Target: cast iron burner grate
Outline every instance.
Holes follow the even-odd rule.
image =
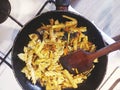
[[[2,23],[9,17],[10,18],[15,22],[21,27],[23,27],[23,26],[20,22],[10,15],[11,7],[10,2],[7,0],[0,0],[1,4],[0,2],[0,23]],[[12,50],[13,45],[10,49],[11,50],[8,50],[7,54],[3,55],[5,56],[3,57],[0,56],[1,62],[0,61],[0,66],[4,63],[6,63],[12,70],[12,65],[8,62],[7,62],[6,58],[8,57]],[[45,7],[48,3],[52,3],[55,4],[55,1],[53,0],[47,0],[43,5],[36,15],[36,16],[40,14],[41,14],[41,13]],[[18,33],[19,33],[19,32],[18,31]]]
[[[8,17],[10,18],[15,22],[21,27],[23,27],[23,26],[20,22],[10,15],[11,7],[10,2],[7,0],[0,0],[0,24],[4,22]],[[0,56],[0,61],[1,59],[0,66],[4,63],[6,63],[12,70],[12,65],[6,60],[11,52],[12,50],[13,45],[4,56],[3,54],[3,57]],[[41,14],[41,13],[48,3],[54,3],[52,4],[56,5],[56,3],[59,5],[61,3],[63,4],[64,2],[65,1],[63,0],[60,1],[60,2],[56,2],[58,1],[56,0],[57,1],[53,0],[47,0],[40,9],[36,15],[36,16],[40,14]],[[110,78],[114,73],[116,70],[116,68],[113,72],[112,74],[111,72],[111,74],[106,80],[100,88],[102,88],[104,85]],[[119,81],[120,83],[120,79],[119,79],[110,87],[110,90],[114,90],[113,89],[116,85],[116,82],[118,83]],[[61,7],[64,8],[66,7]],[[61,1],[63,1],[62,3]]]
[[[0,23],[4,22],[8,17],[10,18],[15,22],[21,27],[23,27],[23,26],[20,22],[10,15],[11,7],[10,2],[7,0],[0,0],[1,4],[0,2]],[[36,15],[37,17],[40,13],[41,15],[41,13],[47,4],[48,6],[48,3],[53,3],[54,5],[60,7],[55,9],[58,9],[62,7],[62,9],[67,9],[69,4],[70,4],[70,0],[47,0],[43,5]],[[6,59],[12,50],[13,45],[11,48],[4,57],[0,57],[1,60],[0,65],[0,67],[3,62],[7,64],[11,69],[12,67],[12,65],[7,62]]]

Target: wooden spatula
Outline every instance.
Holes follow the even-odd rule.
[[[73,68],[77,68],[79,72],[83,72],[92,68],[94,59],[95,59],[111,52],[116,50],[120,49],[120,40],[118,41],[113,44],[107,46],[93,53],[86,52],[82,50],[79,50],[69,54],[60,58],[60,62],[64,68],[68,70],[70,73],[74,73],[75,74],[74,70],[73,69]]]

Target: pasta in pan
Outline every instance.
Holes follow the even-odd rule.
[[[74,75],[70,73],[65,69],[62,66],[59,62],[59,58],[63,55],[66,55],[73,51],[78,49],[82,49],[86,51],[93,52],[95,51],[96,47],[94,44],[88,41],[88,36],[87,36],[83,33],[87,31],[87,27],[82,27],[84,26],[78,27],[77,24],[77,20],[71,17],[63,15],[63,18],[65,18],[69,20],[65,22],[59,22],[59,20],[50,19],[49,22],[50,22],[48,25],[42,24],[42,26],[36,30],[42,35],[42,38],[40,38],[38,34],[33,33],[29,35],[30,40],[27,46],[24,46],[23,53],[18,54],[18,57],[25,62],[26,66],[23,68],[21,72],[23,72],[28,79],[32,81],[33,84],[36,84],[37,80],[42,86],[46,87],[46,90],[61,90],[65,88],[77,88],[79,84],[86,80],[92,70],[93,69],[80,73],[76,70],[78,69],[72,68],[76,71],[77,75]]]

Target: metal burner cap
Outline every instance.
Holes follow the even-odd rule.
[[[7,0],[0,0],[0,23],[2,23],[7,19],[9,15],[11,10],[11,6],[9,1]]]

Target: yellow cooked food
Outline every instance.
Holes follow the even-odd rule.
[[[88,76],[89,76],[92,69],[84,72],[83,73],[79,73],[76,68],[73,68],[73,70],[75,70],[77,74],[77,75],[70,74],[67,70],[63,68],[61,64],[59,63],[59,59],[62,55],[66,55],[73,51],[78,49],[82,49],[86,51],[93,52],[94,52],[96,48],[95,45],[88,41],[88,36],[87,36],[82,32],[86,32],[87,31],[87,27],[82,27],[84,26],[78,27],[77,24],[78,23],[76,19],[65,15],[63,15],[63,18],[65,18],[69,20],[65,22],[59,22],[59,20],[49,19],[50,23],[48,25],[42,24],[42,25],[37,31],[41,33],[43,37],[41,38],[39,38],[39,36],[37,34],[33,33],[29,35],[30,40],[27,46],[24,46],[23,53],[18,54],[18,57],[25,62],[26,66],[23,68],[21,72],[23,72],[28,79],[32,81],[33,84],[36,84],[36,82],[40,82],[41,85],[47,88],[45,89],[48,90],[61,90],[64,88],[77,88],[79,84],[86,80]]]

